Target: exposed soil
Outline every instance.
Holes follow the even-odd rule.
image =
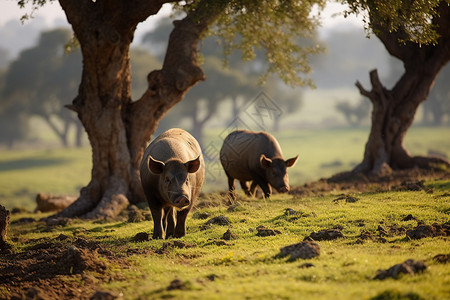
[[[113,274],[106,272],[110,265],[114,264],[127,269],[128,265],[123,258],[119,258],[110,251],[103,248],[98,243],[79,238],[73,242],[63,242],[59,239],[38,243],[22,252],[4,255],[0,255],[0,285],[8,291],[10,295],[4,294],[0,295],[0,299],[99,299],[100,295],[110,294],[105,291],[100,291],[98,287],[103,282],[111,280],[121,280],[120,274]]]
[[[395,170],[390,175],[384,176],[370,176],[359,173],[345,172],[340,173],[328,178],[324,178],[313,182],[307,183],[300,187],[292,187],[289,193],[297,196],[319,195],[330,192],[349,192],[353,191],[364,192],[377,192],[399,190],[411,190],[413,191],[424,190],[428,191],[424,185],[424,180],[443,179],[450,179],[450,172],[434,170],[413,169],[407,170]],[[347,202],[354,202],[358,199],[351,199],[345,196],[341,199]]]

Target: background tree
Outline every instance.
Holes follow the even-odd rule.
[[[184,2],[177,7],[185,11],[185,16],[174,23],[161,69],[150,72],[147,77],[148,89],[134,102],[131,96],[130,47],[137,25],[158,12],[163,4],[172,1],[74,0],[59,0],[80,45],[83,58],[82,78],[78,93],[70,108],[76,112],[86,131],[92,147],[92,177],[88,185],[82,189],[77,201],[56,216],[66,217],[83,216],[89,218],[114,216],[131,202],[139,202],[145,199],[139,180],[139,165],[146,145],[161,119],[169,109],[182,100],[187,91],[198,82],[205,79],[204,74],[198,63],[198,43],[215,21],[228,47],[237,47],[243,50],[244,58],[252,58],[255,46],[264,48],[270,65],[267,71],[276,73],[285,80],[293,83],[304,84],[310,82],[299,73],[309,71],[305,53],[316,51],[315,47],[303,48],[296,46],[293,38],[309,35],[318,22],[310,13],[315,5],[324,6],[325,1],[210,1],[204,0]],[[18,4],[30,2],[38,6],[45,2],[40,0],[24,0]],[[238,33],[243,38],[235,44],[232,37]]]
[[[449,122],[450,118],[450,89],[449,85],[450,79],[450,65],[447,65],[439,74],[433,87],[430,93],[428,100],[423,103],[423,120],[425,124],[437,126],[444,125],[445,121]]]
[[[213,116],[217,111],[219,104],[223,101],[229,98],[233,99],[240,95],[251,90],[256,94],[256,81],[251,82],[243,73],[238,70],[232,70],[224,67],[221,60],[213,56],[205,57],[204,70],[207,77],[208,81],[203,84],[197,85],[188,92],[182,106],[185,115],[190,116],[192,123],[192,134],[199,142],[201,146],[204,146],[203,141],[203,131],[206,124]]]
[[[348,101],[343,100],[336,102],[335,109],[339,112],[343,114],[347,122],[351,126],[360,126],[364,119],[368,117],[370,112],[370,102],[364,100],[366,99],[361,99],[359,102],[353,105]]]
[[[76,94],[77,84],[81,75],[81,56],[79,51],[64,53],[64,45],[70,40],[71,32],[66,29],[55,29],[41,34],[38,44],[34,47],[21,52],[19,56],[10,66],[5,76],[5,83],[2,90],[3,106],[6,111],[12,111],[8,107],[14,103],[14,107],[22,106],[21,114],[14,114],[23,121],[26,116],[37,115],[43,119],[58,137],[64,146],[68,146],[68,134],[70,126],[75,125],[76,131],[76,145],[81,146],[81,134],[83,130],[74,113],[64,108],[69,99]]]
[[[366,90],[358,81],[356,84],[361,94],[369,98],[373,105],[371,131],[365,149],[363,161],[353,171],[373,174],[387,174],[393,169],[411,168],[415,166],[429,168],[437,164],[443,164],[450,166],[448,161],[431,157],[411,156],[403,145],[404,136],[412,123],[419,104],[426,100],[438,73],[450,59],[450,4],[446,1],[429,1],[425,3],[412,1],[392,1],[372,2],[347,0],[351,11],[363,14],[366,24],[380,40],[391,55],[401,60],[404,66],[404,73],[391,89],[384,87],[379,78],[376,70],[370,71],[371,90]]]

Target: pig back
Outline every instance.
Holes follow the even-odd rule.
[[[253,179],[251,175],[252,172],[264,172],[260,163],[261,154],[263,154],[270,159],[275,157],[282,158],[282,152],[279,144],[273,136],[265,132],[256,132],[244,130],[237,130],[229,134],[224,141],[220,153],[220,159],[223,166],[228,175],[239,180],[248,181]]]
[[[200,145],[194,137],[184,130],[177,128],[166,130],[148,145],[145,151],[141,162],[140,169],[141,182],[145,192],[149,189],[155,192],[158,188],[159,176],[151,173],[148,166],[148,158],[150,154],[154,159],[165,163],[169,160],[176,159],[184,163],[194,159],[200,156],[200,168],[196,173],[189,174],[191,183],[195,182],[196,188],[192,187],[196,190],[200,189],[204,181],[205,165]]]

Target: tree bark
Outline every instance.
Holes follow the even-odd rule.
[[[54,217],[66,217],[105,218],[115,216],[130,203],[146,201],[139,179],[139,165],[146,146],[157,127],[159,121],[170,108],[183,99],[186,92],[199,81],[204,79],[203,70],[197,65],[197,45],[201,35],[222,10],[217,4],[212,11],[206,3],[202,3],[182,20],[175,21],[162,69],[153,71],[148,76],[148,90],[136,101],[131,100],[131,77],[129,55],[129,49],[137,24],[145,20],[149,16],[157,13],[165,1],[153,1],[141,0],[129,1],[115,0],[101,1],[59,0],[80,43],[83,57],[83,73],[78,95],[69,108],[76,112],[86,131],[92,148],[92,177],[88,185],[81,190],[79,199]]]
[[[376,70],[370,71],[370,79],[372,88],[369,92],[359,82],[355,83],[361,94],[369,98],[373,105],[372,116],[372,126],[366,146],[363,161],[353,171],[362,173],[381,175],[388,173],[393,169],[406,169],[415,167],[430,168],[442,166],[450,167],[449,161],[433,157],[412,156],[403,146],[403,141],[407,131],[413,122],[417,109],[422,102],[426,100],[439,72],[450,59],[450,7],[444,3],[439,9],[439,17],[432,20],[437,25],[440,37],[437,45],[420,45],[409,42],[400,45],[399,39],[402,35],[401,31],[388,33],[379,29],[376,34],[385,46],[389,53],[403,61],[405,69],[404,74],[391,90],[384,87],[380,81]]]

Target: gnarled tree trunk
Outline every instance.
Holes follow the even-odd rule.
[[[376,70],[370,71],[370,77],[372,88],[369,92],[359,82],[355,83],[361,94],[369,98],[373,105],[372,118],[372,125],[368,141],[366,145],[363,161],[353,171],[381,175],[388,173],[393,169],[406,169],[415,167],[426,168],[431,168],[443,165],[450,167],[450,163],[446,160],[432,157],[411,156],[403,145],[404,138],[414,119],[417,109],[422,102],[426,100],[430,91],[439,72],[450,59],[450,6],[444,3],[439,8],[439,17],[432,20],[438,26],[437,30],[440,36],[437,45],[420,45],[409,42],[400,45],[399,40],[402,36],[401,30],[389,33],[381,30],[376,32],[377,37],[381,40],[390,54],[400,59],[404,64],[405,72],[392,89],[385,88],[380,81]]]
[[[148,76],[148,88],[139,100],[131,101],[131,79],[129,49],[137,24],[149,16],[157,13],[165,1],[155,1],[139,0],[134,1],[112,0],[105,1],[77,0],[59,0],[80,44],[83,57],[83,73],[78,95],[70,106],[78,115],[87,133],[92,149],[92,176],[88,185],[82,189],[78,200],[61,212],[55,217],[69,217],[102,218],[116,215],[131,202],[145,201],[139,178],[139,164],[149,139],[156,129],[159,121],[172,106],[181,101],[188,90],[199,81],[204,79],[203,70],[197,65],[197,46],[200,36],[217,16],[220,10],[204,12],[204,6],[200,5],[182,20],[174,22],[174,28],[170,36],[168,48],[162,69],[150,72]]]

